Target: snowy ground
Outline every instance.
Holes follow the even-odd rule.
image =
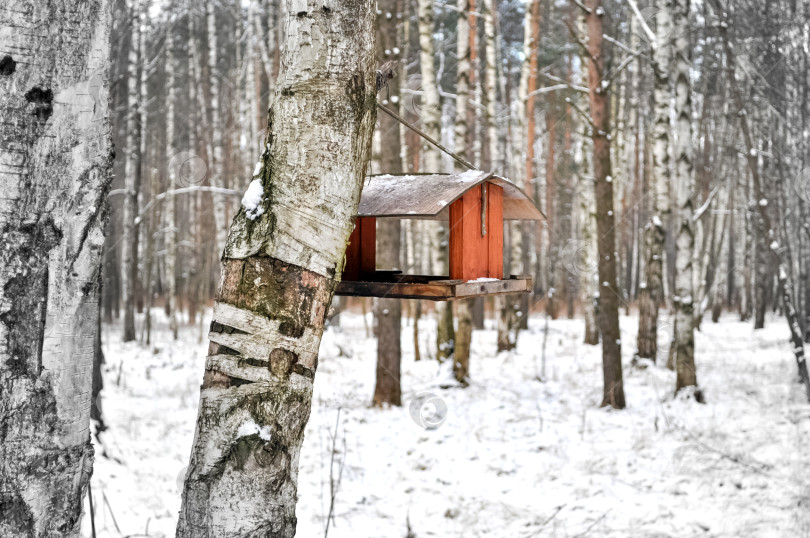
[[[670,397],[675,375],[659,366],[633,370],[629,364],[635,341],[636,318],[621,318],[628,409],[620,412],[601,409],[600,349],[581,344],[582,320],[549,321],[546,345],[546,381],[540,381],[545,319],[531,319],[530,332],[521,334],[517,353],[496,355],[494,330],[474,332],[471,387],[441,389],[436,361],[413,362],[411,327],[403,327],[403,408],[380,410],[369,408],[374,382],[375,340],[366,337],[362,316],[345,313],[340,330],[329,329],[323,339],[312,413],[301,458],[297,535],[304,538],[323,536],[329,501],[331,434],[340,408],[336,462],[344,465],[329,537],[406,537],[409,525],[414,537],[805,537],[810,535],[810,406],[803,401],[784,320],[773,318],[765,330],[755,332],[728,314],[718,325],[706,320],[697,336],[698,377],[708,401],[706,405]],[[104,349],[107,360],[102,406],[110,429],[102,435],[92,481],[98,537],[173,536],[180,503],[178,487],[190,451],[206,345],[198,341],[199,328],[183,328],[178,342],[171,342],[164,325],[160,325],[152,348],[120,343],[120,325],[104,326]],[[407,406],[424,392],[438,396],[424,411],[447,406],[446,421],[434,431],[421,428]],[[433,341],[432,328],[424,321],[423,343]],[[666,341],[669,324],[663,323],[661,339]],[[85,534],[89,537],[89,517],[85,518]]]

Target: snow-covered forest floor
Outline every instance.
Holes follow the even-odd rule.
[[[333,538],[400,537],[440,537],[809,537],[810,529],[810,405],[805,403],[783,318],[772,318],[762,332],[728,314],[717,325],[706,319],[697,335],[697,368],[707,405],[671,398],[675,375],[659,364],[640,369],[630,367],[638,319],[621,318],[628,409],[619,412],[598,408],[601,398],[600,348],[581,344],[583,321],[562,319],[546,323],[543,317],[531,318],[529,332],[521,333],[517,352],[497,354],[495,330],[474,331],[469,388],[440,388],[447,377],[433,360],[413,361],[412,327],[403,325],[402,408],[380,410],[368,407],[374,389],[375,339],[367,337],[362,316],[344,313],[340,328],[328,328],[322,344],[312,414],[306,433],[299,474],[298,537],[322,537],[330,502],[331,438],[340,408],[333,477],[340,480],[328,535]],[[181,327],[180,339],[172,343],[164,321],[159,321],[151,347],[120,343],[120,325],[104,326],[105,379],[102,404],[109,429],[101,435],[92,481],[97,537],[173,536],[180,503],[179,488],[190,451],[207,343],[199,341],[199,328]],[[426,404],[425,413],[446,405],[446,420],[436,430],[424,430],[410,414],[408,405],[424,392],[440,398]],[[429,320],[422,320],[421,347],[435,348],[434,330]],[[544,339],[546,359],[546,380],[540,379]],[[669,338],[666,320],[660,332],[662,344]],[[86,509],[85,536],[90,534],[89,513]],[[662,347],[658,363],[667,356]]]

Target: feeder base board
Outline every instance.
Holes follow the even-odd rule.
[[[404,275],[395,271],[379,271],[363,275],[359,281],[340,281],[335,294],[342,296],[373,297],[443,301],[472,297],[521,293],[528,293],[532,291],[532,277],[523,275],[513,275],[509,279],[497,280],[477,280],[473,281],[451,280],[447,277],[423,275]]]

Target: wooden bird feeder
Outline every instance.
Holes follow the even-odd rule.
[[[503,220],[541,220],[543,215],[521,189],[507,180],[487,172],[472,170],[461,174],[385,175],[369,176],[363,190],[355,224],[346,253],[346,262],[341,282],[336,291],[337,295],[418,299],[442,301],[466,297],[530,292],[532,288],[531,276],[514,276],[503,278]],[[419,219],[449,221],[449,275],[406,275],[398,271],[376,271],[376,219]]]

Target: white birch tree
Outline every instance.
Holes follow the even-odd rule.
[[[676,267],[673,302],[674,312],[673,359],[677,375],[676,392],[686,387],[697,387],[697,382],[694,355],[695,348],[694,335],[694,305],[693,260],[695,248],[695,237],[693,217],[694,184],[692,125],[692,105],[690,75],[692,53],[689,28],[690,0],[672,0],[674,71],[675,123],[673,148],[675,160],[672,181],[677,213],[676,223],[677,227],[675,263]],[[697,389],[694,397],[702,402],[702,393]]]
[[[108,91],[111,3],[105,0],[27,0],[0,8],[0,184],[4,187],[0,207],[0,419],[0,537],[79,537],[84,496],[91,476],[94,453],[89,430],[94,346],[98,325],[98,300],[104,228],[112,169],[112,146],[108,107]]]
[[[287,37],[274,101],[270,111],[266,144],[241,207],[233,222],[223,256],[221,280],[217,294],[195,437],[185,483],[177,537],[273,536],[294,537],[298,464],[305,426],[309,417],[318,350],[326,316],[343,265],[346,245],[351,232],[369,159],[375,118],[375,73],[374,4],[362,1],[338,2],[288,0]]]
[[[663,262],[666,238],[665,223],[669,222],[670,214],[669,192],[670,180],[670,162],[669,155],[671,139],[670,105],[672,94],[670,84],[671,47],[669,37],[672,31],[671,0],[658,0],[658,8],[655,19],[656,24],[655,39],[653,49],[653,109],[654,121],[653,130],[651,204],[651,218],[645,226],[646,255],[645,270],[645,277],[641,287],[639,299],[639,327],[637,345],[637,353],[640,358],[656,359],[657,351],[658,313],[663,297]]]
[[[126,127],[125,168],[125,179],[123,211],[122,263],[121,280],[124,305],[123,342],[135,341],[135,326],[134,322],[135,304],[135,288],[137,276],[138,243],[135,221],[138,211],[138,199],[140,188],[141,150],[141,131],[140,118],[142,58],[143,40],[141,36],[140,1],[134,0],[130,9],[131,39],[128,63]]]
[[[435,49],[433,41],[434,19],[433,0],[418,0],[418,26],[420,50],[421,88],[422,94],[420,113],[424,132],[435,140],[441,140],[441,105],[434,64]],[[437,328],[437,357],[441,362],[453,356],[455,340],[452,304],[440,302],[436,304]],[[435,254],[436,263],[434,268],[440,275],[449,272],[449,261],[447,249],[447,229],[443,226],[430,225],[432,235],[436,237],[437,252]],[[435,146],[427,144],[424,149],[421,172],[441,173],[441,154]]]

